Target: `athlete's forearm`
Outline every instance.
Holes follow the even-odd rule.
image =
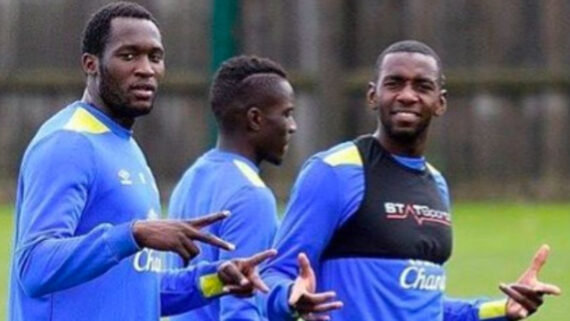
[[[222,289],[223,285],[217,274],[217,269],[220,262],[214,262],[210,263],[202,262],[182,269],[168,270],[160,273],[161,280],[160,285],[161,315],[166,316],[180,314],[205,305],[209,303],[216,298],[223,294]]]
[[[471,301],[458,299],[444,298],[444,321],[507,321],[505,312],[506,300],[489,300],[485,299],[469,300]]]
[[[130,222],[119,225],[101,224],[87,234],[76,237],[60,237],[54,232],[46,232],[32,236],[21,242],[21,246],[16,249],[15,256],[19,281],[27,295],[36,297],[63,290],[84,283],[97,277],[104,273],[123,259],[135,253],[138,249],[132,237]]]

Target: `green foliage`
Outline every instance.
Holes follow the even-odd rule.
[[[497,287],[498,283],[514,281],[527,267],[534,253],[542,243],[550,244],[552,250],[549,259],[542,272],[541,279],[558,285],[564,290],[570,291],[570,279],[566,274],[570,269],[570,239],[567,234],[570,223],[570,204],[533,204],[461,203],[455,205],[453,213],[455,238],[453,256],[448,265],[448,294],[454,297],[469,298],[484,295],[491,297],[503,297]],[[547,298],[545,306],[529,320],[536,321],[558,321],[567,320],[570,310],[564,297]],[[0,262],[8,262],[10,255],[11,233],[5,233],[12,230],[12,208],[0,206]],[[0,319],[4,317],[6,308],[9,264],[0,264]]]

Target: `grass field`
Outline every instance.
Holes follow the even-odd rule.
[[[8,286],[8,280],[9,266],[12,229],[12,209],[5,206],[0,206],[0,262],[2,262],[0,265],[0,320],[4,320],[6,317],[6,309]]]
[[[478,203],[470,204],[464,203],[455,205],[453,214],[455,239],[453,256],[448,265],[448,294],[453,297],[470,298],[484,294],[489,297],[502,297],[497,287],[498,283],[514,281],[519,274],[526,268],[536,249],[543,243],[548,243],[552,249],[551,255],[541,274],[542,279],[559,285],[563,290],[570,291],[570,278],[567,274],[570,270],[570,204],[498,204]],[[4,262],[0,266],[0,318],[4,318],[7,298],[8,268],[12,223],[11,210],[5,207],[0,208],[0,262]],[[555,298],[548,298],[547,303],[531,320],[538,321],[566,321],[570,312],[567,295]]]

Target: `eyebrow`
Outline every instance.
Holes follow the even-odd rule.
[[[411,79],[414,82],[424,82],[437,83],[438,80],[427,77],[416,77]],[[405,77],[398,75],[388,75],[384,77],[383,80],[396,80],[400,81],[405,79]]]
[[[143,46],[137,45],[128,44],[123,46],[118,47],[116,51],[130,50],[133,51],[147,51],[147,46]],[[164,49],[162,47],[158,46],[152,46],[150,49],[150,51],[160,51],[158,52],[164,53]]]

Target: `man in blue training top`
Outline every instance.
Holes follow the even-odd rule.
[[[210,303],[211,299],[223,294],[251,295],[254,289],[266,289],[255,271],[255,266],[275,252],[267,251],[245,259],[200,264],[175,270],[164,270],[160,251],[174,251],[186,262],[198,253],[194,239],[231,251],[233,245],[199,229],[227,217],[228,213],[222,212],[193,220],[159,220],[160,207],[158,191],[152,174],[141,151],[132,137],[132,127],[136,118],[151,112],[159,81],[164,74],[164,50],[156,21],[146,9],[133,3],[117,2],[104,7],[92,16],[85,29],[82,42],[82,66],[87,78],[83,98],[65,108],[43,124],[25,152],[22,162],[17,192],[15,230],[9,300],[9,321],[68,320],[107,320],[158,321],[160,316],[179,313]]]
[[[499,301],[468,301],[448,299],[444,295],[446,277],[443,265],[451,255],[452,243],[450,205],[447,184],[441,174],[426,162],[424,154],[429,125],[432,118],[443,115],[446,109],[446,92],[443,86],[444,78],[439,57],[429,46],[416,41],[401,41],[390,46],[377,57],[377,79],[370,83],[367,96],[369,105],[377,114],[379,128],[373,133],[339,145],[311,157],[304,166],[295,184],[284,220],[276,235],[275,246],[279,254],[268,263],[261,273],[271,289],[267,303],[268,314],[271,320],[293,320],[299,313],[305,320],[370,321],[432,321],[519,320],[533,313],[541,305],[543,294],[560,294],[560,289],[556,286],[539,282],[537,276],[548,255],[548,247],[544,246],[538,251],[530,267],[515,284],[499,286],[510,298]],[[304,253],[315,266],[319,290],[332,290],[344,306],[327,314],[315,314],[300,303],[306,295],[294,279],[296,274],[295,261],[299,253]]]
[[[293,116],[294,106],[294,93],[285,71],[280,65],[268,59],[251,56],[238,56],[225,61],[215,74],[210,92],[210,103],[218,124],[219,134],[216,147],[203,155],[187,170],[173,192],[169,209],[169,218],[182,219],[196,218],[196,212],[214,212],[224,210],[231,210],[232,216],[209,227],[211,233],[236,245],[237,249],[231,252],[222,251],[212,246],[203,246],[195,261],[213,261],[249,255],[270,248],[277,226],[276,201],[271,191],[259,176],[259,165],[264,161],[277,165],[281,164],[291,136],[297,130]],[[258,296],[247,299],[225,297],[210,305],[173,318],[172,321],[199,320],[266,320]],[[173,260],[169,260],[173,267],[180,267],[184,263],[177,257],[172,256]]]

